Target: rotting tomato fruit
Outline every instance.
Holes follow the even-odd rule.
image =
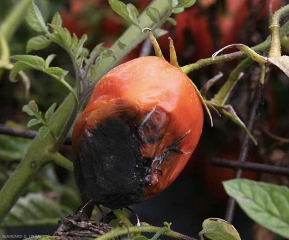
[[[187,163],[199,140],[202,131],[203,121],[203,111],[201,101],[190,79],[179,68],[158,57],[148,56],[135,59],[120,65],[109,72],[96,84],[91,98],[86,108],[77,121],[73,133],[73,147],[76,157],[74,164],[76,184],[86,201],[92,200],[96,204],[100,204],[113,209],[125,207],[152,198],[161,192],[173,182]]]

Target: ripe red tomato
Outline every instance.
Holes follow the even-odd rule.
[[[86,200],[92,200],[97,204],[101,204],[113,209],[125,207],[151,198],[160,193],[172,183],[187,163],[199,140],[203,124],[203,111],[201,102],[190,79],[178,68],[158,57],[149,56],[132,60],[120,65],[112,70],[97,83],[87,107],[77,120],[73,134],[73,147],[76,157],[74,163],[76,184]]]

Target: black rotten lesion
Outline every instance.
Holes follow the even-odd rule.
[[[174,152],[175,153],[181,154],[183,155],[187,153],[185,151],[184,153],[181,149],[180,151],[180,146],[183,140],[190,132],[191,131],[188,131],[180,137],[178,138],[170,144],[168,145],[166,149],[162,155],[153,159],[153,163],[156,162],[157,162],[156,166],[155,167],[155,171],[161,172],[159,173],[162,174],[161,165],[164,161],[168,159],[170,153]]]

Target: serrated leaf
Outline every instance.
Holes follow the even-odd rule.
[[[42,140],[49,134],[50,130],[48,127],[44,126],[40,127],[38,131],[40,141],[41,140]]]
[[[16,81],[16,78],[19,72],[23,70],[30,69],[32,68],[31,65],[25,64],[27,63],[20,62],[16,62],[13,67],[11,71],[10,72],[9,77],[11,81]]]
[[[74,54],[75,58],[79,58],[82,55],[84,47],[83,49],[83,46],[85,42],[86,42],[88,38],[86,34],[85,34],[78,40],[77,38],[77,43],[75,47],[72,50],[72,51]]]
[[[71,45],[67,47],[70,47],[68,48],[72,50],[77,46],[78,40],[78,38],[75,33],[72,34],[72,38]]]
[[[49,75],[55,75],[60,78],[63,79],[64,79],[64,78],[68,73],[69,72],[58,67],[50,67],[46,69],[45,68],[45,73],[47,73]]]
[[[57,12],[56,12],[53,17],[51,23],[52,25],[61,26],[62,26],[62,20],[61,15]]]
[[[89,56],[89,60],[91,64],[92,63],[94,62],[96,58],[100,53],[103,48],[103,43],[99,43],[101,44],[96,45],[91,52]]]
[[[146,10],[146,13],[154,23],[158,23],[160,19],[160,14],[158,10],[156,8],[152,7],[148,7]]]
[[[56,37],[57,40],[60,45],[62,45],[66,46],[70,48],[70,47],[72,43],[72,37],[70,32],[65,28],[61,27],[57,25],[49,24],[49,26],[53,28],[58,34],[58,37]],[[55,36],[55,33],[54,35],[50,34],[48,35],[51,36]],[[60,43],[59,40],[59,39],[61,39]]]
[[[279,57],[274,57],[268,58],[268,61],[276,66],[280,69],[289,77],[289,56],[283,56]]]
[[[22,62],[28,65],[29,65],[33,68],[35,68],[40,70],[44,68],[45,68],[45,60],[42,58],[38,56],[32,55],[15,55],[11,57],[11,58]]]
[[[139,13],[137,9],[134,5],[129,3],[130,4],[126,4],[128,5],[126,6],[129,17],[133,22],[138,23],[139,23],[139,18],[138,20],[139,14]]]
[[[245,213],[256,222],[262,225],[272,231],[285,238],[289,238],[289,189],[284,186],[277,186],[272,184],[257,182],[249,180],[243,179],[235,179],[223,183],[226,191],[229,195],[236,199],[236,200]]]
[[[62,210],[60,205],[56,202],[38,193],[32,193],[34,194],[29,194],[25,197],[21,197],[11,210],[2,223],[1,222],[1,227],[14,227],[37,226],[58,225],[58,222],[62,215]]]
[[[59,34],[54,32],[54,33],[47,34],[47,35],[49,38],[50,39],[61,46],[65,46],[65,44],[62,38]]]
[[[231,105],[224,105],[221,110],[222,113],[224,114],[232,121],[240,127],[247,133],[250,138],[254,143],[256,145],[257,145],[257,141],[246,126],[241,119],[240,119],[235,111]]]
[[[109,0],[109,3],[113,11],[114,11],[124,19],[132,24],[133,24],[141,29],[138,24],[139,21],[138,16],[139,14],[137,8],[131,4],[129,4],[127,5],[120,1],[116,0]]]
[[[50,107],[45,113],[45,119],[48,121],[50,119],[54,112],[57,105],[56,103],[53,103]]]
[[[40,50],[50,45],[51,41],[47,37],[43,35],[39,35],[39,36],[34,37],[28,40],[26,47],[26,52],[29,52],[33,50]]]
[[[199,233],[207,238],[213,240],[241,240],[240,236],[238,232],[234,227],[233,225],[222,219],[216,218],[209,218],[204,221],[202,225],[202,231]]]
[[[126,6],[127,5],[122,2],[117,0],[109,0],[110,7],[111,7],[114,12],[115,12],[123,18],[127,20],[129,20],[129,16]]]
[[[28,24],[31,28],[37,32],[41,33],[45,33],[49,30],[48,29],[46,25],[43,17],[39,9],[33,1],[29,7],[27,13],[27,15],[26,19]]]
[[[52,61],[56,56],[56,54],[52,54],[48,56],[45,61],[45,68],[48,68],[50,65]]]
[[[38,114],[39,112],[38,106],[34,100],[31,101],[26,105],[23,106],[22,111],[26,113],[30,116],[34,116]]]
[[[33,119],[29,120],[29,122],[27,124],[27,128],[29,128],[36,125],[41,123],[42,122],[38,119]]]

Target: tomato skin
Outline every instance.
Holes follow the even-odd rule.
[[[86,108],[77,120],[73,134],[73,147],[76,157],[74,162],[76,177],[76,182],[80,190],[87,200],[92,199],[97,203],[112,208],[120,208],[149,199],[160,193],[171,184],[180,173],[189,159],[199,140],[203,124],[203,111],[201,102],[191,81],[182,71],[161,58],[149,56],[136,59],[125,63],[113,69],[99,81],[95,87],[91,98]],[[90,139],[102,139],[104,146],[99,146]],[[108,126],[104,132],[100,132],[101,126]],[[91,159],[93,155],[90,151],[94,152],[94,155],[104,157]],[[113,145],[107,155],[103,154],[109,147]],[[97,168],[102,168],[102,171],[92,170]],[[90,164],[90,169],[84,166]],[[117,183],[117,188],[112,187]],[[125,188],[130,184],[130,189]],[[117,161],[111,161],[113,157]],[[126,149],[124,154],[122,149]],[[132,156],[129,160],[127,156]]]

